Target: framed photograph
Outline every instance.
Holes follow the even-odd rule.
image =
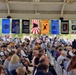
[[[69,34],[69,21],[64,21],[62,22],[61,23],[61,34]]]

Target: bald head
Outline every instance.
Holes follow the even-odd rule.
[[[64,56],[68,55],[67,54],[67,52],[65,51],[61,51],[61,55]]]

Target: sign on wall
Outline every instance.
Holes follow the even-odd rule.
[[[12,33],[15,34],[19,34],[20,32],[20,20],[18,19],[19,20],[14,20],[13,18],[12,23]]]
[[[32,28],[31,33],[34,34],[40,34],[40,24],[39,20],[35,19],[33,19],[32,22]]]
[[[22,20],[22,33],[29,34],[30,32],[30,20]]]
[[[10,32],[10,19],[2,19],[2,33],[5,34],[9,34]]]
[[[42,20],[41,24],[42,23],[41,33],[44,34],[49,34],[50,25],[49,20]]]
[[[65,20],[61,21],[61,34],[69,34],[69,21],[68,20]]]
[[[76,20],[71,20],[71,34],[76,34]]]

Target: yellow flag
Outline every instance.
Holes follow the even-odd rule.
[[[49,28],[50,24],[49,26],[49,20],[42,20],[42,26],[41,33],[44,34],[49,34],[49,30],[50,26]]]

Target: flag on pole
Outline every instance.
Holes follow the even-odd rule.
[[[36,34],[40,34],[40,27],[39,20],[33,19],[32,22],[32,28],[31,33]]]
[[[2,19],[2,33],[5,34],[9,34],[10,32],[10,19]]]

